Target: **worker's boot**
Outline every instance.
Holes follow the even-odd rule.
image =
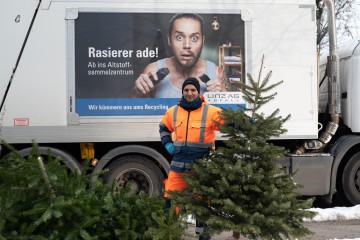
[[[170,209],[171,205],[171,199],[169,198],[165,198],[165,209]]]
[[[206,227],[206,225],[196,220],[195,232],[199,235],[199,240],[211,240],[211,237],[207,234],[209,233],[204,233],[204,231]]]
[[[201,235],[199,236],[199,240],[211,240],[211,237],[205,237]]]

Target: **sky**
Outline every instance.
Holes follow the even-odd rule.
[[[352,1],[354,3],[353,12],[348,13],[347,16],[343,16],[348,19],[349,22],[348,23],[349,31],[351,32],[350,36],[345,37],[339,36],[337,37],[339,42],[343,42],[349,40],[347,39],[351,39],[356,38],[356,36],[360,35],[360,0],[349,0]]]
[[[340,45],[343,43],[347,42],[348,40],[356,38],[360,33],[360,0],[347,0],[353,3],[352,8],[350,11],[346,11],[341,14],[336,18],[337,32],[337,44]],[[326,52],[328,49],[328,35],[326,35],[323,40],[322,52]]]
[[[342,19],[336,19],[337,23],[342,22],[343,20],[347,22],[346,27],[348,30],[349,35],[345,33],[348,32],[344,30],[344,26],[341,24],[339,25],[342,25],[341,30],[338,29],[338,34],[337,38],[338,42],[345,42],[350,39],[356,38],[360,33],[359,29],[360,25],[359,17],[360,15],[360,0],[352,0],[353,4],[353,11],[342,14]]]

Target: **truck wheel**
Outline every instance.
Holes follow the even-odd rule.
[[[164,177],[162,173],[158,167],[150,160],[144,157],[140,156],[126,156],[118,159],[113,162],[107,167],[110,170],[104,176],[104,182],[111,185],[115,180],[115,187],[124,187],[126,186],[133,191],[137,193],[143,191],[147,193],[151,196],[155,196],[162,193],[162,188]]]
[[[346,197],[350,202],[351,203],[355,205],[360,204],[360,152],[358,152],[349,159],[345,166],[342,177],[342,184],[344,193]]]
[[[44,157],[45,161],[46,161],[48,156],[49,150],[50,150],[53,157],[59,157],[62,163],[66,165],[72,172],[76,172],[80,173],[82,168],[81,166],[76,160],[73,156],[63,150],[57,149],[58,148],[49,147],[41,146],[43,147],[38,147],[38,151],[40,155]],[[19,151],[19,154],[24,157],[28,157],[31,153],[33,149],[32,147],[30,148],[26,148]]]

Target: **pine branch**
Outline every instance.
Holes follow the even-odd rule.
[[[45,167],[43,162],[43,158],[40,156],[37,158],[39,166],[42,176],[43,179],[48,190],[50,195],[50,199],[53,200],[56,198],[55,194],[53,190],[53,188],[50,182],[48,175],[47,175]]]

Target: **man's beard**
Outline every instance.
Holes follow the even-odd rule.
[[[194,56],[192,60],[186,61],[184,65],[183,63],[182,66],[186,69],[191,69],[195,66],[199,59],[201,54],[201,52],[200,52],[195,56]]]
[[[191,60],[185,61],[185,64],[182,60],[181,62],[178,58],[175,58],[179,65],[185,69],[191,69],[195,66],[199,59],[202,51],[202,45],[201,48],[199,52],[195,55],[194,56]]]

